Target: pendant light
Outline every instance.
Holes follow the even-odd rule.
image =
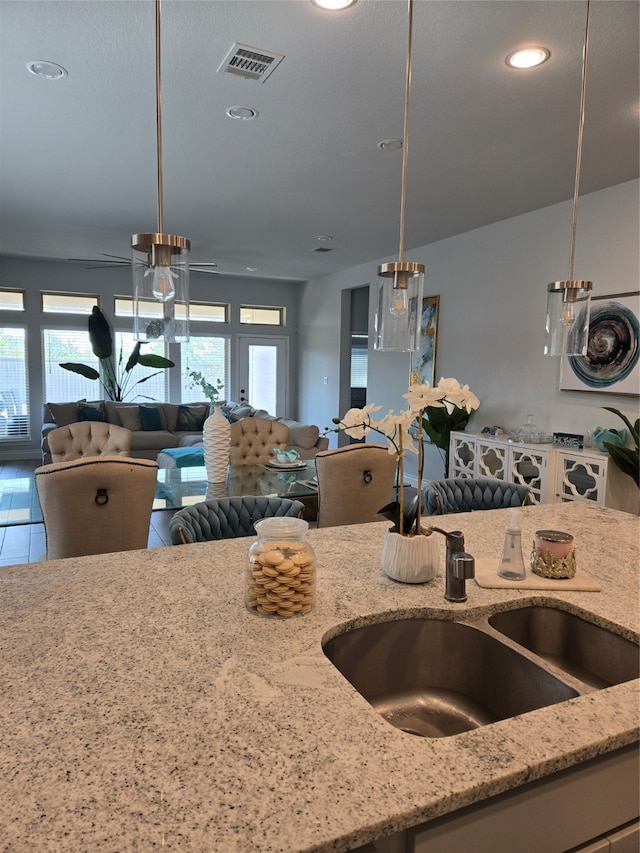
[[[586,22],[582,61],[582,74],[577,153],[573,203],[569,272],[568,280],[552,282],[548,286],[544,349],[544,354],[551,356],[574,355],[587,355],[591,294],[593,282],[584,280],[575,280],[573,276],[577,217],[585,110],[590,14],[591,0],[587,0],[586,9]]]
[[[422,263],[404,262],[404,242],[407,168],[408,157],[412,38],[413,0],[408,0],[408,32],[404,116],[399,255],[398,261],[383,264],[378,267],[378,300],[375,318],[375,333],[374,348],[378,350],[395,351],[417,351],[420,347],[422,300],[425,267]]]
[[[156,127],[157,149],[157,211],[158,225],[157,232],[132,235],[133,302],[134,306],[134,338],[139,341],[149,341],[164,337],[167,342],[189,341],[189,261],[190,243],[187,238],[164,233],[163,224],[162,114],[161,109],[161,15],[160,0],[156,0],[155,7],[156,51]]]

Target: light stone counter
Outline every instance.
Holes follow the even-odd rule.
[[[537,528],[565,529],[575,535],[580,566],[601,582],[604,591],[565,593],[483,589],[470,580],[466,605],[446,604],[442,574],[428,585],[402,585],[385,578],[379,564],[385,523],[309,531],[318,561],[317,607],[305,617],[280,621],[259,617],[243,608],[244,560],[250,538],[0,568],[0,631],[2,655],[0,694],[0,849],[7,851],[211,851],[215,853],[290,851],[344,851],[637,741],[639,681],[629,682],[450,738],[420,739],[391,727],[354,691],[322,653],[321,639],[339,625],[394,611],[439,615],[482,614],[516,600],[561,600],[570,611],[596,613],[598,622],[638,640],[638,518],[613,511],[577,503],[526,508],[521,513],[525,551]],[[440,518],[443,528],[464,530],[467,549],[477,557],[499,557],[507,515],[506,509]]]

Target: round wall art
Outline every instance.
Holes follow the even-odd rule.
[[[617,393],[639,393],[638,382],[639,343],[640,331],[637,313],[637,295],[625,294],[616,298],[608,297],[604,300],[593,300],[589,329],[587,356],[571,356],[567,359],[571,374],[564,377],[563,388],[570,390],[610,391]]]

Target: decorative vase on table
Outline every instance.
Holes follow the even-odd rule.
[[[207,474],[207,482],[212,483],[223,483],[226,476],[229,462],[230,442],[230,423],[221,410],[220,405],[215,405],[213,413],[204,421],[203,430],[204,462]]]
[[[439,554],[437,542],[433,536],[421,535],[405,536],[388,529],[385,534],[381,557],[382,567],[386,575],[392,579],[406,583],[425,583],[435,578],[439,562]]]

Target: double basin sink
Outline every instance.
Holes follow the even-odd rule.
[[[638,644],[574,614],[551,606],[527,606],[495,613],[479,620],[459,621],[420,617],[379,622],[345,630],[322,643],[325,654],[338,670],[384,719],[402,731],[419,736],[436,738],[454,735],[640,677],[640,661]]]

